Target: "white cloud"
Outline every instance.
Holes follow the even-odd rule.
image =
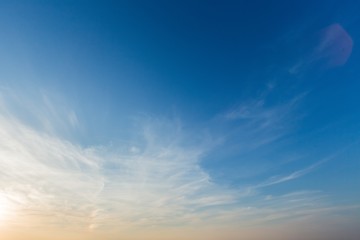
[[[235,202],[236,194],[231,190],[222,188],[211,181],[210,177],[199,165],[200,158],[205,150],[199,147],[185,148],[181,146],[181,137],[177,131],[169,135],[158,136],[150,126],[144,127],[143,138],[138,140],[145,143],[142,148],[131,146],[129,151],[120,151],[102,146],[85,148],[58,137],[54,134],[52,125],[50,132],[33,128],[16,117],[3,101],[0,118],[0,191],[19,208],[19,214],[45,216],[49,214],[65,219],[76,216],[77,224],[84,224],[92,228],[105,224],[114,218],[128,226],[142,224],[163,224],[171,222],[185,222],[189,214],[196,211],[200,208]],[[54,105],[51,109],[53,116],[56,110]],[[166,122],[159,124],[163,127]]]
[[[52,116],[57,116],[58,120],[54,122],[44,119],[40,122],[55,123],[46,129],[37,128],[26,122],[26,117],[21,118],[13,112],[3,95],[0,108],[0,193],[17,211],[10,223],[17,225],[43,226],[53,225],[77,227],[93,231],[99,228],[107,228],[126,229],[140,227],[145,228],[175,226],[236,223],[247,224],[256,224],[266,221],[288,217],[296,217],[301,209],[312,215],[323,206],[323,202],[312,199],[309,195],[273,196],[265,200],[258,188],[256,192],[216,184],[201,166],[200,161],[208,149],[208,145],[194,140],[182,131],[180,122],[150,118],[142,122],[130,142],[123,141],[123,146],[98,146],[84,147],[58,136],[56,132],[57,123],[66,122],[68,110],[57,113],[55,105],[51,108]],[[317,166],[313,166],[285,177],[265,182],[263,186],[278,183],[305,175]],[[255,199],[251,204],[245,202],[247,198]],[[32,109],[26,105],[28,115],[32,113]],[[43,119],[50,115],[42,112]],[[38,221],[27,221],[30,217]]]
[[[222,124],[229,125],[230,130],[227,134],[224,142],[230,145],[234,145],[236,153],[241,153],[254,151],[264,146],[268,146],[289,135],[294,132],[299,121],[303,116],[295,113],[301,101],[309,92],[304,92],[297,95],[280,103],[269,104],[267,99],[274,89],[272,88],[264,92],[257,98],[251,99],[240,104],[221,114],[217,119]]]
[[[299,178],[313,171],[319,166],[324,163],[327,159],[323,160],[322,160],[306,168],[299,170],[296,171],[288,175],[284,176],[276,176],[272,177],[266,181],[256,186],[258,187],[265,187],[273,185],[278,184],[292,180]]]

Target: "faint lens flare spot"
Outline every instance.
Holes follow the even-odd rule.
[[[353,45],[353,40],[347,32],[341,25],[336,23],[329,26],[322,30],[320,36],[320,44],[316,47],[315,52],[319,57],[324,59],[330,67],[341,66],[345,64],[350,56],[352,51]]]
[[[353,40],[347,31],[338,23],[334,23],[319,31],[316,37],[316,42],[313,48],[311,48],[310,53],[304,56],[296,63],[289,69],[289,73],[296,74],[315,68],[320,69],[318,67],[328,69],[328,68],[339,67],[345,65],[350,57],[353,47]]]

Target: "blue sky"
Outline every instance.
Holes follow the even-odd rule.
[[[307,234],[329,235],[318,230],[338,226],[337,232],[345,231],[356,239],[360,234],[355,227],[359,222],[360,148],[360,86],[358,65],[360,54],[357,44],[360,38],[359,4],[354,1],[299,1],[295,3],[284,1],[156,1],[1,1],[0,6],[0,139],[0,199],[9,206],[8,228],[30,224],[29,216],[36,215],[36,226],[49,227],[46,215],[54,215],[50,221],[59,228],[74,226],[95,231],[112,232],[115,226],[129,230],[126,236],[132,236],[134,228],[141,233],[152,229],[164,231],[189,227],[206,231],[206,227],[231,225],[224,235],[239,229],[250,236],[256,236],[257,228],[279,232],[289,224],[289,239],[297,239],[295,235],[312,222],[319,228]],[[81,217],[73,219],[69,211],[73,211]],[[121,233],[115,232],[113,236],[122,237]]]

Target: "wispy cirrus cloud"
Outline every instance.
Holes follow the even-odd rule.
[[[327,204],[321,193],[309,192],[297,192],[268,196],[261,193],[261,187],[270,186],[303,176],[315,169],[319,163],[284,177],[278,177],[250,187],[253,191],[217,183],[201,165],[203,158],[208,152],[211,140],[194,140],[191,134],[185,134],[178,122],[159,118],[143,118],[137,126],[132,138],[122,141],[122,145],[116,146],[103,145],[85,147],[58,134],[57,123],[63,128],[67,123],[70,127],[81,124],[68,118],[73,111],[65,109],[57,110],[56,105],[50,103],[50,98],[41,98],[44,105],[33,107],[31,103],[21,106],[22,100],[14,113],[14,103],[9,104],[10,95],[2,95],[0,114],[0,194],[12,206],[13,212],[7,224],[19,227],[41,227],[54,226],[96,231],[103,229],[116,229],[120,231],[139,228],[144,229],[173,228],[234,224],[238,227],[262,224],[273,221],[319,215],[340,210]],[[256,113],[246,115],[256,124],[268,121],[268,116],[275,116],[275,113],[263,113],[258,109],[250,109]],[[47,122],[53,125],[43,128],[26,119],[37,118],[40,123]],[[26,108],[26,115],[21,115],[21,107]],[[50,113],[46,112],[50,105]]]
[[[315,163],[310,166],[300,170],[295,171],[290,174],[283,176],[274,176],[269,179],[266,181],[257,185],[258,188],[270,186],[278,184],[292,180],[299,178],[305,175],[310,173],[316,169],[322,164],[326,162],[329,159],[327,158],[325,159]]]
[[[282,141],[287,141],[298,128],[299,123],[306,113],[298,111],[302,102],[309,92],[307,91],[300,93],[293,97],[281,100],[281,102],[271,101],[273,91],[277,91],[273,83],[257,97],[249,99],[237,104],[216,116],[215,121],[216,125],[215,129],[219,128],[222,129],[213,135],[220,136],[221,142],[218,148],[218,153],[223,153],[225,159],[228,155],[237,156],[239,162],[240,160],[245,166],[237,170],[237,176],[254,176],[266,172],[270,166],[267,166],[262,155],[262,150],[271,146],[279,147],[275,145]],[[253,159],[253,163],[259,160],[257,165],[251,166],[246,166],[249,162],[245,160],[250,157]],[[278,163],[272,162],[271,165],[273,166]],[[244,153],[248,157],[243,157]]]
[[[235,191],[221,187],[212,182],[209,176],[199,165],[200,159],[205,150],[199,147],[185,148],[181,146],[181,136],[177,131],[171,137],[162,131],[162,136],[157,135],[155,128],[157,124],[148,122],[140,131],[141,138],[137,142],[138,146],[127,144],[120,146],[121,150],[111,147],[101,146],[83,147],[57,136],[48,128],[40,130],[30,126],[20,119],[8,109],[7,103],[3,100],[1,109],[0,124],[1,128],[0,135],[1,140],[0,153],[1,158],[0,185],[2,193],[17,207],[19,215],[36,215],[44,217],[49,214],[65,221],[77,219],[78,224],[92,228],[108,224],[117,218],[117,225],[123,221],[124,227],[140,225],[153,225],[183,223],[200,208],[232,203],[236,200]],[[167,126],[167,122],[162,122],[161,127]]]

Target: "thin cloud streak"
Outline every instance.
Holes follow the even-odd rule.
[[[326,160],[322,160],[308,167],[294,172],[288,175],[284,176],[281,177],[277,176],[272,177],[266,181],[256,186],[258,188],[267,187],[273,185],[279,184],[285,182],[299,178],[313,171],[318,168],[321,164],[325,163],[328,159],[324,159]]]
[[[292,98],[287,100],[285,103],[269,105],[267,99],[274,89],[274,85],[270,87],[257,98],[246,101],[232,108],[221,114],[218,118],[225,124],[233,124],[234,126],[230,134],[226,136],[228,142],[234,140],[236,143],[237,149],[242,149],[245,151],[252,151],[275,142],[288,135],[293,131],[300,116],[295,117],[294,113],[301,101],[309,92],[303,92]]]

